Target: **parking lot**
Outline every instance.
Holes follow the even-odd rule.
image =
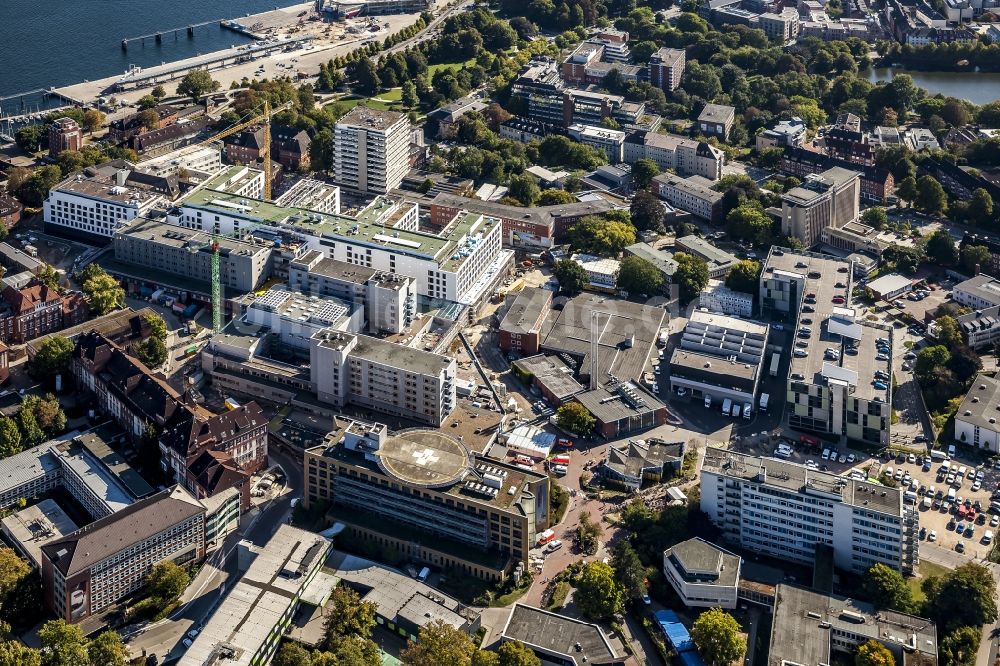
[[[996,534],[1000,525],[1000,516],[989,511],[992,493],[997,489],[1000,471],[987,466],[979,466],[956,459],[949,462],[949,470],[966,469],[960,481],[957,474],[942,474],[942,461],[924,460],[922,465],[919,457],[898,457],[882,463],[879,471],[880,475],[891,475],[901,487],[906,486],[918,493],[918,503],[921,531],[921,540],[932,541],[949,550],[957,550],[958,543],[963,542],[963,551],[971,558],[983,558],[991,547],[981,542],[987,529]],[[960,500],[973,507],[978,503],[982,511],[976,510],[976,518],[972,522],[959,520],[957,507]],[[955,501],[950,503],[947,499],[950,487],[955,490]],[[960,534],[956,528],[959,524],[964,526]],[[931,506],[926,507],[925,498],[929,498]]]

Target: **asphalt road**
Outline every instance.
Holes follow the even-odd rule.
[[[132,656],[155,654],[161,663],[180,657],[184,650],[181,641],[192,626],[201,626],[224,597],[228,581],[237,577],[236,558],[232,554],[238,542],[246,538],[256,545],[264,545],[281,524],[287,521],[291,508],[290,503],[292,498],[301,496],[303,483],[301,461],[273,448],[268,451],[271,465],[280,465],[286,472],[286,491],[263,507],[257,515],[245,517],[240,530],[228,536],[223,546],[210,556],[182,597],[183,604],[170,619],[147,626],[143,632],[129,642]]]

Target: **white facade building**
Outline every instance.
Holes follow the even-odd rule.
[[[573,254],[570,259],[580,265],[587,274],[591,287],[597,290],[613,291],[616,286],[618,273],[620,269],[620,262],[616,260],[587,254]]]
[[[220,148],[210,146],[187,146],[154,158],[140,162],[139,166],[143,171],[160,176],[166,176],[177,175],[182,169],[189,172],[193,171],[211,174],[215,173],[223,167]]]
[[[687,607],[735,609],[737,605],[738,588],[741,564],[741,557],[698,537],[679,543],[663,552],[663,571],[666,579]]]
[[[623,147],[626,136],[626,132],[600,127],[577,124],[569,125],[568,131],[569,135],[576,140],[601,150],[606,154],[611,164],[620,163],[623,159]]]
[[[785,560],[811,565],[814,561],[816,545],[832,547],[836,567],[861,574],[878,562],[905,573],[913,571],[919,561],[917,552],[919,519],[915,506],[904,503],[902,490],[807,469],[805,465],[708,448],[701,474],[701,509],[723,532],[724,539],[743,548]]]
[[[1000,381],[985,374],[980,374],[973,383],[955,415],[955,440],[960,443],[987,450],[993,453],[1000,453]]]
[[[955,285],[952,296],[954,302],[975,310],[980,310],[1000,305],[1000,281],[985,274],[981,274]]]
[[[709,280],[708,284],[700,296],[699,305],[703,308],[713,312],[749,318],[753,312],[753,295],[748,293],[735,291],[727,287],[722,280]]]
[[[409,169],[410,126],[406,114],[357,106],[336,122],[334,134],[334,168],[335,180],[345,188],[364,193],[385,194],[399,186]]]

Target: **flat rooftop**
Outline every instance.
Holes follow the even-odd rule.
[[[715,246],[705,239],[694,235],[690,235],[677,239],[675,242],[676,247],[695,254],[703,258],[709,265],[710,270],[714,267],[720,267],[735,263],[739,261],[738,257]]]
[[[438,432],[429,430],[406,432],[391,438],[381,445],[377,453],[378,463],[385,473],[411,486],[438,487],[450,485],[459,481],[470,471],[472,455],[462,444]]]
[[[904,650],[932,659],[931,663],[937,663],[937,626],[930,620],[892,611],[877,611],[869,604],[845,597],[824,594],[794,585],[781,583],[777,586],[768,666],[780,666],[791,663],[802,664],[830,663],[831,634],[850,636],[850,641],[860,643],[872,638],[895,648],[894,652]]]
[[[524,334],[533,332],[533,327],[538,321],[540,316],[551,301],[553,295],[551,291],[539,288],[527,287],[520,291],[500,324],[500,330],[513,333]]]
[[[599,350],[598,380],[603,383],[609,380],[609,373],[621,380],[637,379],[646,367],[661,329],[665,324],[667,313],[661,308],[639,304],[608,296],[593,294],[582,294],[567,301],[561,310],[551,309],[542,326],[541,349],[548,353],[566,353],[581,359],[581,368],[589,374],[589,360],[591,345],[591,313],[598,312]]]
[[[351,351],[350,356],[364,359],[373,363],[402,369],[409,372],[428,375],[438,375],[450,366],[454,359],[434,353],[388,342],[368,336],[358,335],[358,342]]]
[[[306,585],[306,574],[325,557],[329,547],[329,541],[318,535],[282,523],[264,547],[253,548],[254,559],[205,624],[201,632],[179,660],[180,666],[203,666],[207,664],[231,666],[249,666],[271,633],[285,617],[286,611],[295,604]]]
[[[76,531],[78,526],[53,499],[44,499],[39,503],[2,518],[2,528],[4,532],[27,557],[35,567],[41,568],[41,546]]]
[[[531,375],[560,401],[565,400],[585,390],[585,387],[574,378],[574,370],[557,356],[547,356],[542,354],[513,361],[512,365],[523,373]]]
[[[608,423],[647,414],[664,408],[663,403],[653,394],[633,381],[614,383],[609,382],[596,389],[580,393],[574,397],[599,421],[603,423]]]
[[[605,663],[624,658],[616,653],[608,639],[600,628],[596,625],[519,603],[515,603],[502,634],[504,638],[520,641],[526,645],[536,647],[548,652],[569,656],[579,663]]]
[[[864,509],[898,517],[902,515],[902,490],[890,488],[864,481],[859,481],[825,472],[810,470],[803,465],[774,458],[753,456],[710,447],[706,451],[702,470],[765,485],[788,492],[813,495]]]
[[[266,241],[254,241],[249,238],[243,239],[221,236],[213,238],[212,234],[194,230],[168,223],[164,220],[141,217],[137,217],[126,226],[118,230],[117,234],[123,237],[132,237],[179,249],[187,249],[193,252],[204,252],[210,255],[213,241],[217,243],[223,256],[227,254],[241,254],[252,255],[269,253],[273,243]]]
[[[739,556],[700,538],[691,538],[665,550],[664,557],[670,559],[680,574],[689,582],[734,587],[739,583],[740,565],[741,560]]]

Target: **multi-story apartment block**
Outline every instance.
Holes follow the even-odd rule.
[[[162,428],[180,416],[188,409],[179,394],[165,382],[154,377],[151,371],[103,335],[94,331],[79,336],[73,355],[73,373],[78,387],[87,389],[96,395],[99,406],[133,437],[137,439],[143,435],[149,423]]]
[[[326,330],[315,334],[310,350],[311,380],[316,388],[317,397],[323,402],[337,406],[349,404],[369,408],[380,412],[439,426],[455,408],[457,363],[454,358],[399,345],[376,338]]]
[[[73,174],[51,189],[44,203],[44,221],[46,230],[106,243],[124,223],[137,217],[146,215],[157,205],[175,200],[180,192],[176,177],[153,176],[136,170],[134,165],[123,160],[113,160]]]
[[[65,537],[45,544],[42,548],[42,578],[46,607],[59,618],[74,623],[100,612],[118,601],[142,588],[149,572],[155,564],[166,561],[189,565],[199,560],[205,555],[205,507],[180,486],[174,486],[82,528]]]
[[[220,150],[214,146],[187,146],[141,162],[142,171],[155,176],[165,177],[177,175],[181,170],[209,174],[215,173],[223,167]]]
[[[83,144],[83,131],[77,122],[71,118],[64,117],[55,120],[48,127],[48,146],[49,156],[54,158],[64,151],[79,151]]]
[[[975,379],[955,415],[955,441],[994,453],[1000,453],[1000,408],[1000,381],[986,374],[980,374]]]
[[[803,564],[814,564],[816,547],[832,547],[835,566],[861,575],[878,562],[906,574],[914,571],[919,562],[918,543],[919,517],[914,505],[905,503],[902,490],[810,469],[800,464],[709,448],[701,472],[701,509],[722,532],[725,540],[748,550]]]
[[[249,476],[267,467],[268,453],[267,420],[259,406],[254,402],[250,402],[218,415],[208,417],[188,411],[177,421],[164,430],[160,438],[161,464],[166,475],[184,486],[197,497],[199,493],[197,480],[204,469],[192,470],[193,465],[205,452],[220,453],[227,459],[216,458],[217,463],[223,466],[231,460],[237,468]],[[201,467],[213,466],[206,461],[201,461]]]
[[[364,106],[356,106],[336,122],[334,134],[334,163],[333,170],[336,182],[348,189],[364,193],[384,194],[398,187],[409,168],[410,127],[407,116],[402,113],[372,109]]]
[[[713,182],[701,176],[693,176],[686,178],[670,173],[654,176],[653,183],[660,198],[665,200],[673,206],[709,221],[718,221],[721,217],[722,193],[712,189]]]
[[[613,130],[602,127],[575,124],[569,126],[568,131],[570,136],[580,142],[603,151],[612,165],[623,161],[623,146],[625,141],[626,133],[618,130]]]
[[[504,351],[514,351],[523,356],[532,356],[539,352],[542,327],[551,307],[553,292],[547,289],[527,287],[522,289],[505,315],[498,328],[500,349]]]
[[[791,428],[875,445],[887,446],[891,436],[892,383],[886,379],[891,376],[891,362],[892,329],[867,323],[862,312],[854,309],[849,302],[852,278],[850,262],[829,256],[774,247],[769,254],[760,278],[760,300],[762,317],[771,320],[781,319],[794,325],[798,321],[801,310],[807,306],[812,324],[796,326],[796,338],[789,369],[785,413]]]
[[[417,291],[415,278],[390,273],[333,259],[324,258],[322,252],[310,251],[290,264],[288,283],[291,289],[314,296],[332,297],[363,308],[367,331],[374,334],[381,333],[399,334],[408,329],[412,323],[416,312]]]
[[[980,274],[955,285],[952,292],[952,298],[955,303],[976,310],[980,310],[1000,305],[1000,280],[984,274]]]
[[[580,44],[567,58],[562,64],[561,71],[563,80],[574,84],[583,85],[600,84],[611,70],[617,70],[624,80],[628,82],[634,82],[640,79],[642,72],[642,67],[628,64],[628,46],[624,45],[625,59],[617,59],[623,51],[610,49],[607,43],[592,39]]]
[[[992,347],[1000,342],[1000,305],[977,310],[967,314],[956,317],[956,321],[970,347],[977,350]]]
[[[327,258],[414,278],[418,294],[477,306],[487,299],[512,262],[514,253],[503,249],[503,230],[499,219],[462,211],[440,225],[437,233],[419,231],[418,205],[407,202],[395,202],[379,197],[354,217],[336,215],[252,199],[232,192],[232,182],[245,167],[233,167],[211,179],[187,195],[170,221],[192,229],[230,234],[238,230],[275,234],[298,243],[302,252],[313,250],[320,252]]]
[[[116,231],[112,239],[115,259],[122,262],[206,282],[211,280],[213,247],[218,247],[222,285],[227,289],[245,293],[258,288],[270,277],[272,242],[256,241],[249,236],[244,240],[228,237],[213,237],[211,233],[202,232],[169,223],[163,220],[139,217]]]
[[[6,193],[0,195],[0,225],[9,230],[20,221],[23,207],[19,201],[14,197]]]
[[[391,438],[384,425],[351,422],[329,434],[325,443],[304,451],[305,490],[303,500],[307,507],[317,502],[332,502],[334,517],[358,537],[396,547],[406,558],[489,580],[502,580],[518,562],[526,563],[537,534],[549,527],[547,476],[474,453],[444,432],[425,430],[403,432]]]
[[[362,309],[333,297],[308,295],[289,290],[285,285],[276,285],[263,294],[248,296],[243,302],[244,314],[232,323],[234,328],[244,335],[259,335],[266,331],[283,346],[290,349],[309,350],[311,338],[317,333],[328,328],[349,333],[361,332],[364,322]]]
[[[651,84],[667,92],[675,90],[680,86],[685,68],[686,62],[686,52],[682,49],[674,49],[663,47],[652,54],[649,63],[649,79]]]
[[[823,231],[830,227],[839,228],[856,219],[859,214],[860,186],[860,173],[835,167],[822,173],[808,175],[802,185],[793,188],[782,196],[782,234],[800,239],[808,248],[818,242]]]
[[[787,7],[782,9],[780,13],[774,13],[766,12],[759,15],[758,24],[768,37],[784,43],[798,38],[800,30],[800,23],[799,14],[796,8]]]
[[[706,104],[699,116],[697,122],[697,130],[704,135],[720,137],[723,141],[728,140],[729,133],[735,121],[735,108],[730,106],[715,104]]]
[[[16,289],[9,286],[0,291],[0,340],[9,343],[20,343],[81,323],[86,320],[89,311],[82,294],[75,292],[62,294],[44,285],[35,283],[20,289]]]
[[[784,150],[781,162],[781,170],[787,175],[795,176],[801,180],[809,175],[823,172],[835,167],[860,172],[861,176],[860,187],[860,195],[863,200],[875,203],[883,203],[895,192],[895,180],[890,171],[878,167],[857,165],[848,161],[835,158],[805,148],[787,146]]]
[[[679,177],[700,176],[714,181],[721,178],[725,157],[722,151],[705,142],[701,142],[677,135],[640,131],[628,134],[623,145],[624,161],[632,165],[639,159],[649,159],[657,163],[661,170],[673,170]]]

